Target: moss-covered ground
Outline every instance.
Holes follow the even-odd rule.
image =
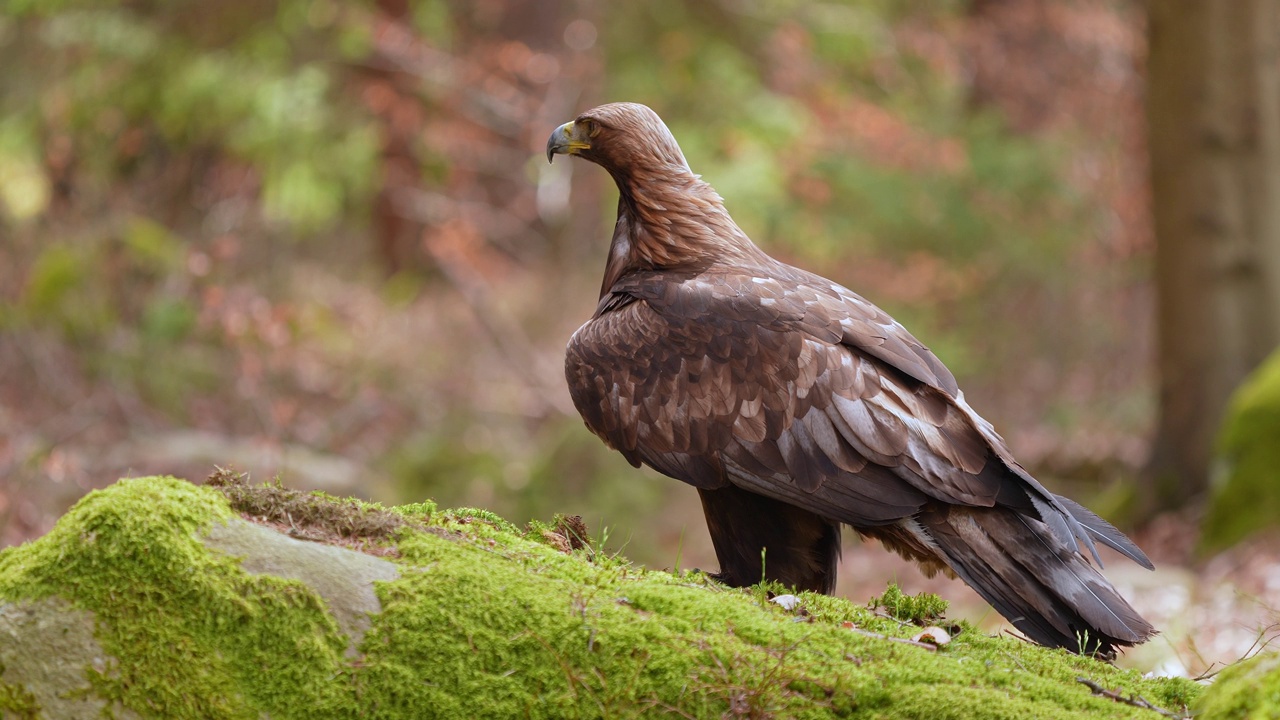
[[[1078,678],[1179,713],[1196,701],[1203,688],[1183,679],[1147,679],[1093,659],[1043,649],[1011,637],[989,637],[960,622],[950,643],[936,650],[886,638],[908,638],[920,628],[896,617],[935,616],[940,604],[887,590],[875,610],[838,598],[804,594],[791,610],[769,601],[769,588],[727,589],[699,574],[644,570],[581,542],[581,523],[570,518],[521,530],[484,511],[439,511],[429,504],[390,509],[269,486],[254,489],[224,475],[215,488],[166,477],[125,480],[81,500],[44,539],[0,553],[0,613],[56,600],[91,618],[101,658],[67,661],[81,687],[60,693],[95,700],[98,716],[176,718],[626,718],[630,717],[929,718],[1157,717],[1153,712],[1093,694]],[[245,569],[251,559],[209,547],[212,529],[239,521],[237,515],[312,541],[333,541],[370,552],[397,566],[390,580],[370,580],[380,604],[353,651],[328,603],[342,593],[321,593],[301,580]],[[15,668],[24,657],[0,649],[0,707],[14,717],[52,716],[40,704],[42,690]]]

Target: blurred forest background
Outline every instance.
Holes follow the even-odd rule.
[[[1047,0],[606,3],[598,0],[302,0],[194,2],[0,0],[0,81],[0,546],[38,537],[80,496],[121,476],[167,472],[199,480],[220,464],[297,486],[397,503],[424,499],[489,508],[516,522],[580,513],[610,547],[651,566],[716,566],[693,489],[631,467],[583,429],[563,385],[564,342],[594,308],[616,200],[608,175],[583,162],[546,163],[542,148],[551,129],[597,103],[622,99],[648,103],[667,120],[695,170],[717,188],[746,232],[772,254],[842,282],[888,310],[953,368],[969,398],[1045,483],[1140,531],[1138,541],[1179,575],[1131,580],[1155,589],[1139,606],[1166,628],[1176,672],[1197,672],[1249,645],[1266,623],[1198,595],[1203,578],[1234,578],[1223,603],[1280,604],[1280,560],[1256,548],[1218,564],[1194,555],[1204,482],[1159,492],[1151,444],[1160,423],[1156,262],[1146,124],[1147,11],[1137,1]],[[863,600],[894,576],[908,589],[961,593],[850,539],[841,592]],[[1227,613],[1213,638],[1194,633]]]

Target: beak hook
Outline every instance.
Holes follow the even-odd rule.
[[[551,135],[548,140],[546,147],[547,159],[550,164],[556,154],[570,154],[575,147],[581,147],[581,143],[574,143],[572,136],[574,126],[574,122],[568,122],[558,127]]]

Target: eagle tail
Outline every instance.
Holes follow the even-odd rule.
[[[1092,537],[1124,555],[1148,570],[1154,570],[1154,565],[1141,549],[1119,530],[1087,508],[1065,496],[1057,495],[1056,499],[1072,516],[1077,522],[1084,526]]]
[[[1065,544],[1041,521],[1008,508],[948,507],[927,510],[916,517],[920,528],[948,566],[1026,636],[1042,645],[1113,658],[1117,647],[1138,644],[1156,633],[1154,629],[1076,549]],[[1104,521],[1099,525],[1079,516],[1072,507],[1073,514],[1110,546],[1111,532],[1124,537]]]

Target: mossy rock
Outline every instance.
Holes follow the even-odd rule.
[[[1203,720],[1271,720],[1280,719],[1280,653],[1273,652],[1255,657],[1227,668],[1216,677],[1214,683],[1196,703],[1196,718]]]
[[[961,718],[1151,717],[1150,712],[1094,695],[1077,677],[1179,711],[1194,700],[1201,687],[1181,679],[1151,679],[1060,650],[1046,650],[1009,637],[989,637],[962,622],[951,643],[935,651],[901,641],[919,629],[842,599],[802,593],[790,610],[768,600],[767,588],[726,589],[698,573],[650,572],[581,544],[547,541],[557,531],[541,524],[523,532],[487,514],[438,512],[429,504],[393,509],[268,486],[256,489],[232,482],[200,487],[172,478],[128,479],[83,498],[45,538],[0,553],[0,714],[6,717],[229,718],[596,718],[600,717]]]
[[[1201,545],[1205,552],[1226,548],[1265,528],[1274,528],[1280,515],[1280,351],[1276,351],[1249,376],[1232,396],[1218,441],[1216,454],[1214,492],[1203,526]]]

